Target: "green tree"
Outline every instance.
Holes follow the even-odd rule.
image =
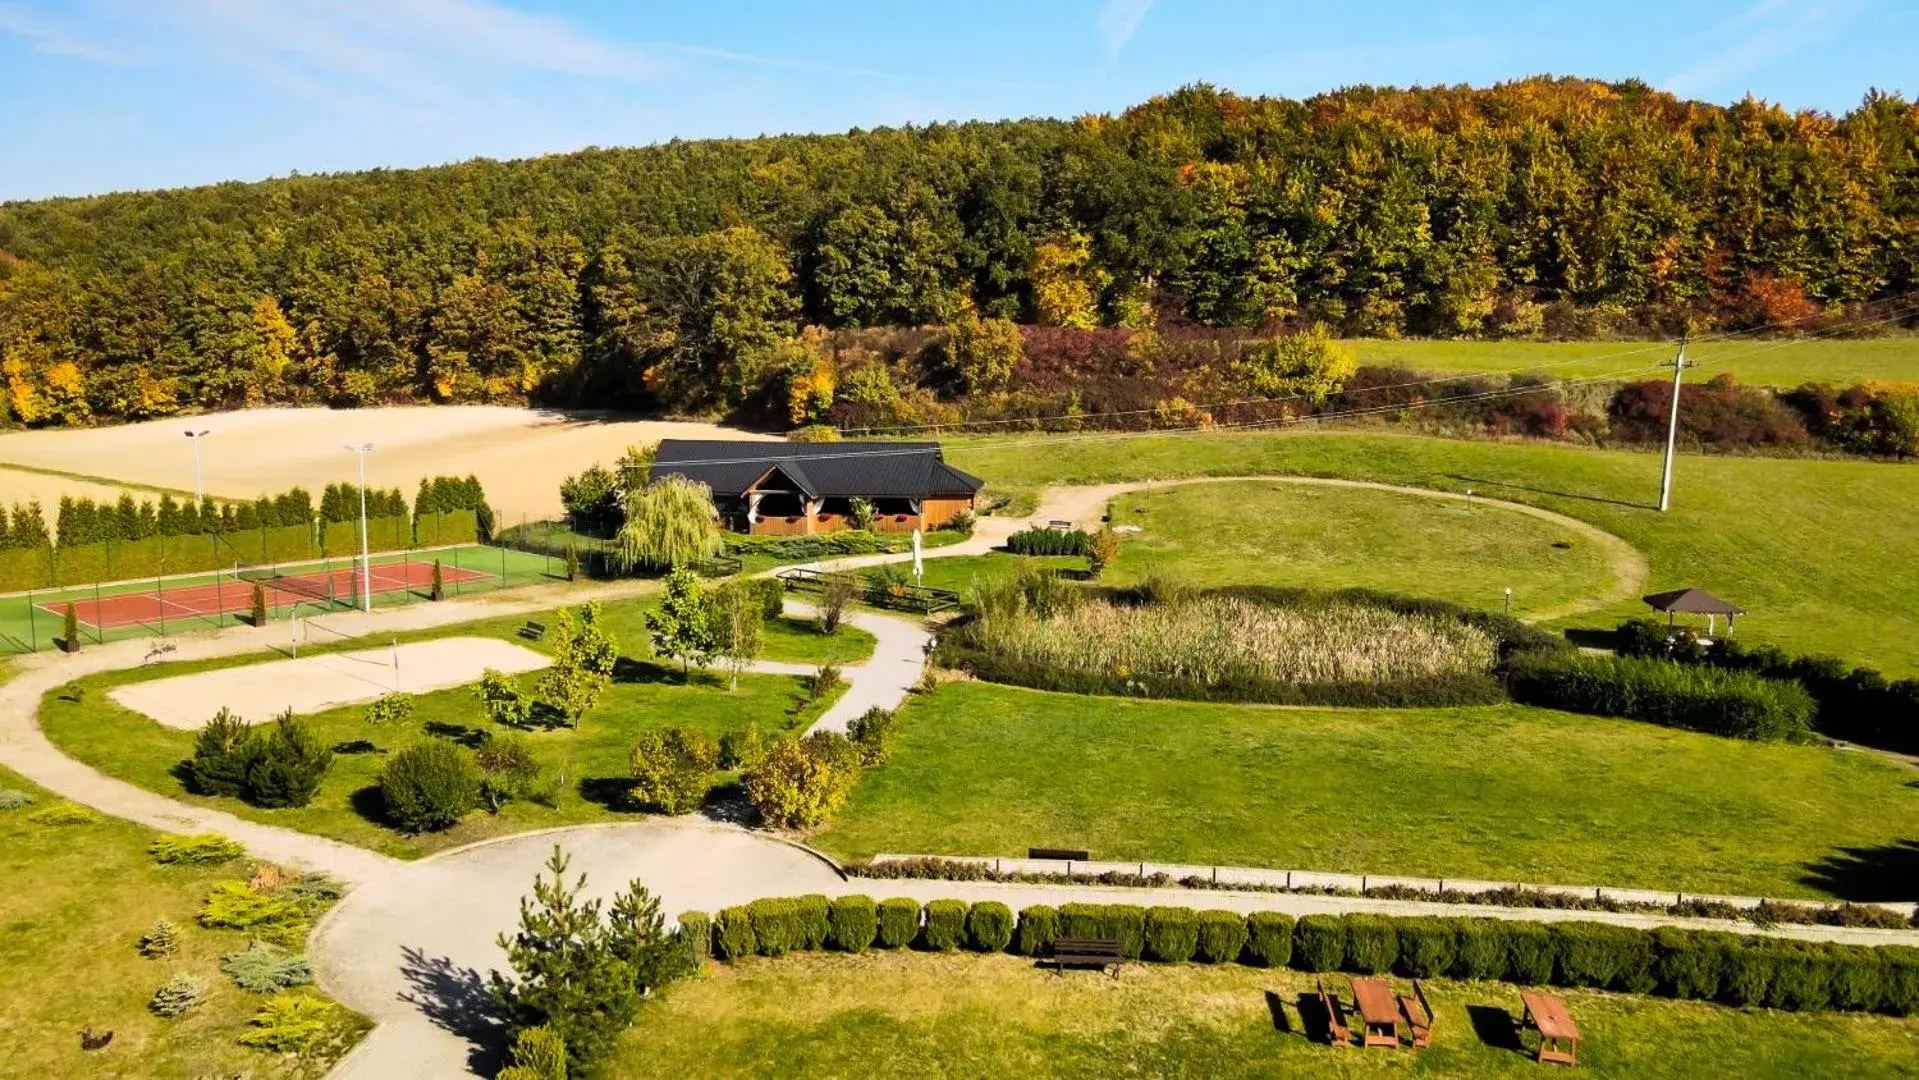
[[[694,663],[703,668],[709,663],[719,643],[712,610],[704,598],[697,573],[682,566],[671,571],[664,580],[665,590],[658,609],[645,613],[654,653],[662,657],[680,659],[683,669],[683,678],[690,681],[690,668]]]
[[[712,594],[713,611],[709,618],[717,636],[717,650],[729,669],[729,691],[736,691],[741,673],[760,656],[765,616],[763,602],[745,587],[735,584],[720,588]]]
[[[795,306],[787,290],[791,275],[784,252],[753,226],[737,225],[691,237],[663,239],[643,246],[638,277],[644,281],[649,331],[644,337],[655,345],[646,354],[642,381],[663,403],[686,408],[737,402],[758,388],[748,378],[778,340],[793,333]]]
[[[947,327],[946,354],[949,377],[963,394],[971,395],[1004,389],[1023,354],[1023,340],[1019,328],[1007,319],[981,319],[971,313]]]
[[[676,473],[628,494],[624,505],[625,519],[616,538],[615,560],[628,573],[639,566],[658,569],[698,565],[721,553],[724,543],[718,531],[718,514],[708,488]]]
[[[702,733],[675,726],[662,730],[642,732],[631,749],[629,756],[630,771],[634,782],[633,795],[637,803],[670,815],[681,815],[697,809],[704,800],[719,759],[719,749],[715,742]]]
[[[743,777],[747,798],[769,827],[799,829],[814,827],[829,819],[844,803],[859,778],[858,750],[841,755],[809,740],[805,742],[787,735],[769,744],[760,762]]]
[[[561,610],[554,627],[555,660],[540,679],[540,698],[569,726],[577,726],[583,717],[597,702],[611,681],[618,659],[618,643],[604,627],[602,607],[598,601],[588,601],[575,611]]]
[[[1352,351],[1331,337],[1323,325],[1316,325],[1310,330],[1276,337],[1250,348],[1233,363],[1233,371],[1243,390],[1251,394],[1272,398],[1309,398],[1318,402],[1337,390],[1356,371],[1357,363]]]

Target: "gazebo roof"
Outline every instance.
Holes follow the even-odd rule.
[[[1643,601],[1659,612],[1717,615],[1734,615],[1746,613],[1743,609],[1718,598],[1700,588],[1688,588],[1644,596]]]

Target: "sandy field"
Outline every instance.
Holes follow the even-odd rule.
[[[288,659],[131,684],[110,691],[110,698],[167,726],[196,731],[223,706],[252,723],[270,720],[289,708],[301,715],[373,700],[389,692],[419,693],[476,683],[488,668],[515,675],[549,666],[550,658],[517,644],[493,638],[459,637],[365,650]]]
[[[36,499],[41,503],[44,516],[50,528],[55,524],[58,504],[62,496],[87,497],[97,500],[117,501],[122,488],[6,468],[0,464],[0,503],[10,510],[14,504],[25,505]],[[158,498],[153,492],[134,491],[136,498]]]
[[[248,498],[300,485],[317,494],[328,483],[354,481],[357,463],[344,445],[373,442],[366,481],[374,487],[400,487],[411,500],[422,477],[477,474],[504,524],[559,515],[559,480],[597,461],[609,467],[627,445],[667,438],[766,438],[711,424],[627,419],[602,415],[497,406],[411,406],[353,410],[272,408],[206,415],[95,429],[26,431],[0,435],[0,503],[37,496],[51,510],[61,493],[117,496],[117,489],[6,469],[9,463],[191,491],[194,486],[192,449],[183,432],[209,430],[201,448],[204,489],[215,497]]]

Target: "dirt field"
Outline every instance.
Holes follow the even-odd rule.
[[[194,485],[192,448],[182,434],[190,429],[211,431],[201,448],[205,491],[228,498],[248,498],[301,484],[316,495],[327,483],[355,480],[355,460],[343,446],[371,442],[376,450],[368,456],[368,484],[377,487],[400,487],[411,500],[422,477],[477,474],[504,524],[559,514],[559,479],[597,461],[608,466],[630,444],[667,438],[747,438],[756,436],[710,424],[636,420],[497,406],[427,406],[355,410],[261,409],[94,429],[29,431],[0,435],[0,503],[40,497],[50,517],[60,494],[118,497],[116,488],[4,468],[12,464],[191,491]]]
[[[59,501],[62,496],[89,497],[95,500],[118,500],[121,488],[67,478],[6,468],[0,464],[0,502],[10,510],[14,504],[25,505],[35,499],[41,503],[44,515],[50,527],[54,524]],[[135,491],[136,498],[156,498],[152,493]]]
[[[460,637],[352,652],[324,654],[204,672],[126,685],[110,692],[111,699],[170,727],[196,731],[223,706],[250,722],[266,722],[289,708],[301,715],[374,699],[393,691],[417,693],[475,683],[488,668],[514,675],[546,667],[551,660],[538,652],[499,639]]]

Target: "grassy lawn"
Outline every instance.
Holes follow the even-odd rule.
[[[948,446],[954,464],[1002,483],[1030,486],[1215,475],[1291,474],[1340,477],[1463,491],[1467,488],[1574,516],[1620,536],[1647,555],[1653,570],[1652,590],[1699,585],[1749,609],[1739,633],[1805,652],[1835,654],[1898,676],[1919,672],[1919,569],[1913,537],[1919,534],[1919,467],[1858,461],[1684,455],[1678,463],[1674,507],[1667,515],[1655,511],[1661,461],[1656,454],[1541,444],[1455,441],[1378,433],[1169,435],[1152,437],[977,440]],[[1572,619],[1574,625],[1609,626],[1627,615],[1647,613],[1642,604],[1628,602]]]
[[[1196,584],[1275,584],[1326,587],[1362,586],[1498,609],[1509,586],[1516,615],[1548,609],[1606,592],[1611,583],[1605,554],[1587,538],[1553,523],[1509,510],[1389,492],[1253,482],[1168,488],[1126,495],[1117,500],[1114,523],[1142,528],[1130,537],[1109,576],[1116,582],[1132,581],[1154,572],[1167,572]]]
[[[168,867],[156,865],[145,851],[154,834],[133,824],[103,817],[91,824],[52,826],[31,823],[29,814],[58,800],[2,768],[0,788],[27,791],[39,800],[26,810],[0,813],[0,967],[6,987],[0,994],[0,1075],[15,1077],[171,1077],[320,1075],[324,1061],[283,1069],[281,1059],[236,1043],[263,998],[235,988],[219,971],[219,956],[246,948],[246,932],[202,929],[194,921],[202,900],[216,879],[245,876],[242,862],[223,867]],[[185,1017],[166,1021],[145,1008],[155,989],[176,973],[204,978],[211,992],[199,1009]],[[143,959],[135,949],[140,936],[161,917],[179,927],[182,951],[171,961]],[[83,1026],[115,1034],[104,1051],[83,1055],[77,1033]]]
[[[1084,973],[1060,978],[1018,957],[874,952],[863,956],[798,957],[714,966],[703,979],[675,986],[645,1010],[608,1074],[624,1080],[700,1077],[1118,1077],[1426,1076],[1469,1078],[1544,1074],[1513,1027],[1521,1011],[1517,988],[1502,983],[1423,982],[1438,1017],[1432,1047],[1421,1051],[1335,1049],[1313,1040],[1297,1004],[1314,986],[1310,974],[1239,967],[1131,965],[1117,981]],[[1911,1076],[1919,1021],[1864,1016],[1787,1014],[1574,990],[1560,992],[1584,1034],[1576,1075],[1639,1078],[1849,1076]]]
[[[862,781],[842,815],[816,841],[834,854],[858,859],[881,851],[968,855],[1021,854],[1030,846],[1087,848],[1100,858],[1572,884],[1636,886],[1731,894],[1896,899],[1910,892],[1898,844],[1919,835],[1919,787],[1912,769],[1869,754],[1725,739],[1629,722],[1518,707],[1365,711],[1263,708],[1070,696],[976,683],[956,683],[910,701],[897,755]]]
[[[782,616],[767,621],[763,627],[761,660],[818,664],[830,659],[845,664],[860,663],[871,656],[876,643],[872,634],[844,622],[832,636],[821,633],[816,622],[806,618]],[[647,613],[658,610],[661,598],[654,594],[643,598],[605,604],[603,611],[607,627],[630,655],[645,651],[649,638],[645,617]]]
[[[1013,574],[1023,557],[997,552],[992,554],[923,560],[924,574],[923,583],[928,587],[946,589],[959,592],[964,600],[970,601],[975,581],[990,581]],[[1067,571],[1084,571],[1087,561],[1079,556],[1035,557],[1034,563],[1043,568]]]
[[[1517,372],[1540,369],[1561,378],[1609,375],[1637,367],[1645,368],[1644,378],[1658,377],[1653,365],[1670,361],[1675,351],[1670,344],[1653,342],[1570,342],[1399,340],[1360,339],[1347,341],[1362,364],[1395,365],[1422,371],[1456,372]],[[1706,374],[1729,370],[1743,382],[1791,387],[1810,380],[1849,384],[1865,381],[1908,381],[1919,379],[1919,337],[1907,335],[1855,340],[1788,340],[1738,339],[1697,343],[1687,348],[1690,361],[1714,361]]]
[[[370,752],[339,754],[313,803],[300,809],[264,810],[233,799],[191,796],[174,774],[175,766],[191,754],[194,733],[165,727],[108,699],[108,690],[125,683],[278,657],[252,657],[106,673],[79,681],[84,693],[55,692],[44,699],[40,723],[50,739],[71,756],[113,776],[182,801],[218,806],[249,818],[327,836],[401,857],[412,857],[493,836],[608,818],[633,812],[624,801],[630,744],[639,731],[675,725],[698,729],[712,735],[750,725],[767,732],[804,727],[832,701],[810,702],[801,678],[748,674],[731,693],[721,672],[694,672],[691,684],[682,683],[678,672],[642,662],[632,663],[576,730],[535,731],[527,735],[544,766],[565,778],[556,807],[514,802],[497,814],[476,813],[451,831],[417,837],[402,835],[383,822],[376,784],[385,755],[418,739],[434,735],[471,741],[487,725],[470,686],[416,695],[413,721],[402,729],[373,727],[364,721],[364,705],[334,709],[308,718],[321,739],[331,745],[366,739],[378,748]],[[505,637],[518,620],[480,625],[480,631]],[[437,630],[431,636],[475,633],[475,626]],[[539,679],[536,672],[521,680],[529,688]],[[621,635],[630,655],[637,640]],[[797,641],[801,631],[783,630]]]

